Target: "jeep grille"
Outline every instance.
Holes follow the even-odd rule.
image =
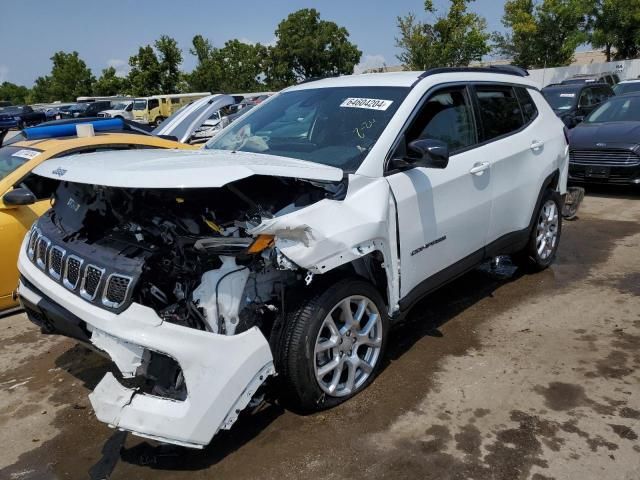
[[[74,254],[68,253],[66,249],[58,245],[53,244],[47,237],[43,236],[38,228],[32,228],[26,247],[29,259],[55,281],[61,282],[67,289],[72,291],[88,301],[112,309],[120,309],[129,299],[134,280],[131,276],[116,272],[107,274],[106,269],[93,263],[89,263],[79,256]]]

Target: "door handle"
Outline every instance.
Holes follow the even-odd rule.
[[[485,170],[486,170],[490,167],[490,163],[488,162],[479,162],[481,163],[476,163],[469,171],[469,173],[475,175],[479,176],[483,174]]]
[[[532,151],[538,150],[544,147],[544,142],[538,141],[533,141],[530,147]]]

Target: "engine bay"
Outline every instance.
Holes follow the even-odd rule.
[[[271,235],[252,235],[251,231],[264,221],[299,209],[326,198],[341,200],[346,193],[346,182],[314,182],[281,177],[251,176],[220,188],[202,189],[129,189],[63,182],[55,194],[54,207],[43,219],[53,225],[56,234],[48,234],[50,240],[74,251],[81,247],[86,262],[118,270],[117,265],[127,265],[126,271],[133,281],[126,303],[135,302],[153,309],[162,320],[187,327],[227,335],[240,333],[254,326],[269,331],[283,302],[286,288],[304,279],[305,271],[282,259]],[[104,285],[105,296],[110,286]]]

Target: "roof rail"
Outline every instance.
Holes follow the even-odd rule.
[[[428,69],[420,75],[420,78],[424,78],[432,75],[446,73],[468,72],[471,73],[497,73],[522,77],[530,76],[527,70],[521,67],[513,65],[492,65],[487,67],[445,67]]]

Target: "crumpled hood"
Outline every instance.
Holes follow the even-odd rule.
[[[127,151],[112,151],[77,155],[46,161],[34,170],[36,174],[53,179],[79,183],[128,188],[215,188],[254,175],[278,176],[323,181],[341,181],[344,173],[341,169],[312,162],[264,154],[215,150],[186,151],[180,150],[129,150]]]

